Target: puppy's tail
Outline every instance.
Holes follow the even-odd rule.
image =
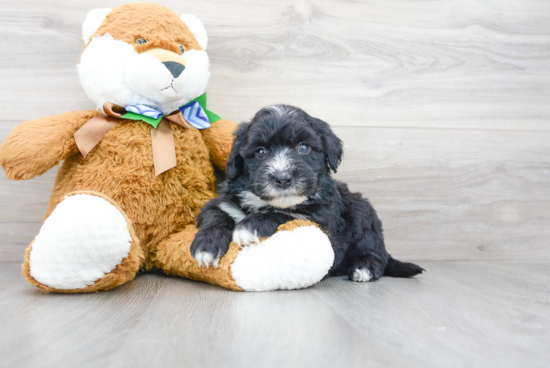
[[[421,273],[425,271],[424,269],[419,266],[415,264],[411,263],[402,262],[390,257],[389,261],[384,273],[385,276],[396,277],[409,278]]]

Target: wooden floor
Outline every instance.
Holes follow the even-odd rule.
[[[20,264],[4,261],[0,266],[0,367],[11,367],[261,367],[549,367],[550,361],[550,263],[465,262],[422,262],[428,272],[415,279],[383,278],[377,282],[365,284],[354,283],[342,278],[332,278],[306,290],[256,293],[238,293],[196,282],[154,274],[141,275],[133,282],[112,291],[88,295],[69,295],[45,294],[30,287],[20,275]]]

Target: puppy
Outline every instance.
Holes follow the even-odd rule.
[[[361,282],[373,281],[384,275],[398,277],[411,277],[422,272],[423,268],[411,263],[403,263],[392,258],[385,249],[381,222],[371,204],[358,193],[351,193],[346,184],[333,179],[330,172],[336,172],[342,158],[343,152],[342,142],[331,130],[328,124],[309,115],[301,109],[286,105],[275,105],[264,108],[258,112],[250,123],[242,123],[235,133],[235,139],[226,170],[227,179],[223,184],[219,196],[204,207],[197,219],[198,232],[191,246],[191,252],[200,265],[217,266],[220,259],[225,253],[231,240],[244,247],[259,243],[260,239],[274,235],[279,225],[294,219],[306,219],[316,222],[328,233],[335,255],[334,263],[327,276],[348,275],[350,280]]]

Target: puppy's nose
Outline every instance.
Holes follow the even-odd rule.
[[[288,188],[291,184],[293,179],[290,173],[286,172],[282,172],[275,174],[275,181],[278,188],[284,189]]]
[[[175,78],[179,77],[184,70],[185,66],[179,63],[171,61],[165,61],[163,63],[173,76]]]

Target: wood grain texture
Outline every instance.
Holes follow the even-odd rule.
[[[238,293],[205,284],[159,275],[142,275],[132,282],[112,291],[85,295],[48,295],[31,288],[19,274],[19,264],[0,262],[0,367],[158,367],[371,367],[547,367],[550,355],[547,348],[550,343],[550,263],[429,262],[422,264],[429,272],[413,280],[385,278],[373,283],[359,284],[340,278],[332,278],[306,290],[257,293]]]
[[[543,0],[491,0],[456,2],[450,0],[344,1],[233,1],[211,0],[192,3],[192,8],[178,0],[159,2],[178,12],[193,12],[202,19],[208,31],[212,76],[208,94],[212,110],[236,122],[249,119],[260,106],[281,102],[295,104],[330,123],[345,142],[346,156],[337,177],[367,196],[377,208],[385,226],[388,248],[395,257],[419,260],[499,259],[504,260],[550,260],[549,238],[550,228],[550,123],[550,2]],[[79,29],[87,11],[93,8],[116,6],[128,1],[3,0],[0,6],[0,103],[0,141],[19,120],[93,107],[79,86],[75,65],[82,48]],[[0,176],[0,260],[21,260],[26,245],[34,238],[42,220],[55,175],[55,169],[30,182],[11,182]]]
[[[550,206],[550,151],[548,147],[550,132],[493,131],[458,130],[370,128],[337,127],[334,132],[344,140],[345,158],[335,178],[348,183],[352,190],[361,192],[371,200],[384,224],[387,249],[397,258],[416,260],[457,260],[480,259],[520,260],[550,260],[549,242],[550,234],[550,218],[547,213]],[[25,182],[12,182],[4,178],[0,178],[0,190],[3,195],[0,205],[0,235],[4,241],[0,245],[0,260],[21,260],[26,246],[36,236],[53,185],[55,169],[39,178]]]
[[[352,126],[395,126],[549,130],[550,64],[550,5],[549,1],[493,0],[459,2],[422,0],[376,1],[266,1],[242,0],[229,2],[221,0],[194,2],[191,7],[180,1],[159,1],[177,12],[193,12],[203,20],[210,35],[209,52],[212,63],[212,79],[209,90],[212,107],[220,114],[236,121],[249,120],[254,112],[265,105],[282,102],[299,105],[335,125]],[[79,86],[75,65],[82,48],[80,28],[87,11],[93,8],[114,7],[126,1],[91,0],[74,2],[59,0],[44,2],[33,0],[4,0],[1,5],[0,26],[3,36],[0,40],[0,102],[11,109],[3,111],[3,118],[17,120],[93,107]]]
[[[430,260],[463,259],[550,260],[550,132],[507,131],[373,128],[335,128],[336,133],[343,139],[346,148],[344,161],[336,177],[349,184],[352,190],[361,192],[371,200],[384,224],[387,248],[396,258]]]

